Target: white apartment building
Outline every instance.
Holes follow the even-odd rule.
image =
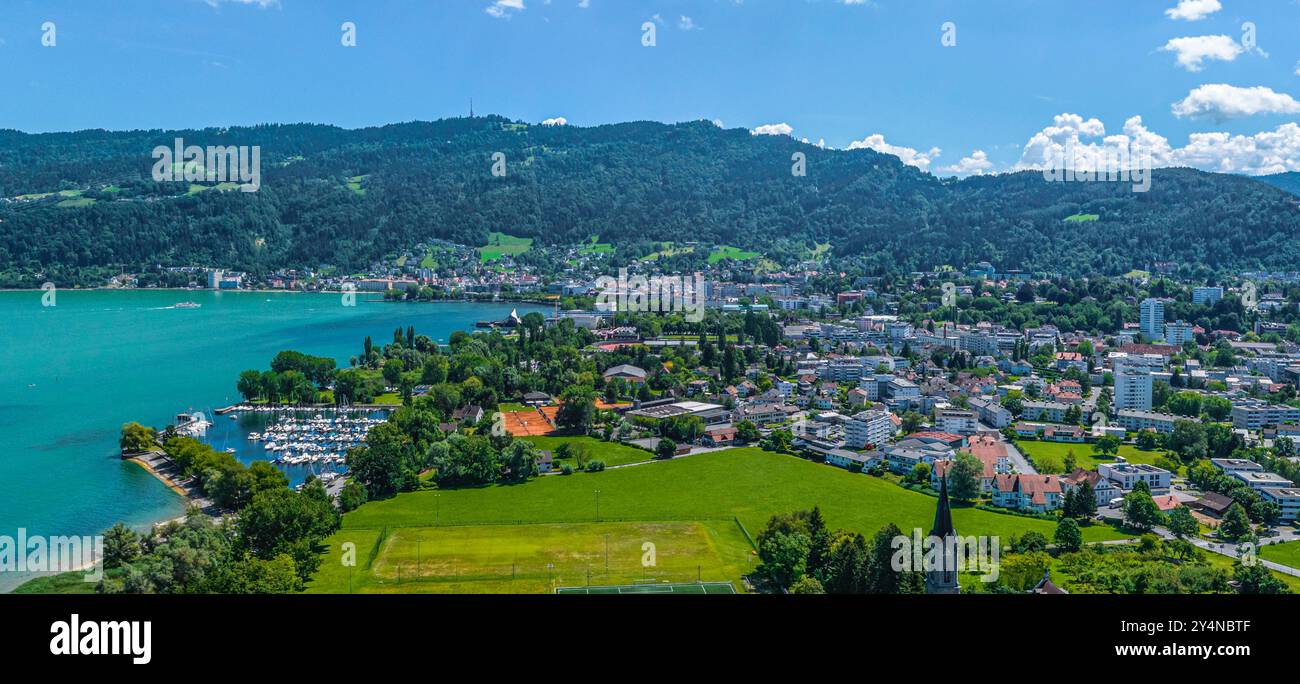
[[[1121,364],[1114,374],[1114,406],[1118,409],[1134,409],[1148,412],[1152,407],[1153,377],[1147,369],[1135,366]]]
[[[1168,471],[1151,465],[1122,462],[1115,463],[1099,463],[1096,469],[1100,475],[1113,482],[1122,490],[1129,491],[1140,481],[1145,482],[1153,493],[1170,489],[1172,474]]]
[[[978,413],[980,420],[996,429],[1002,429],[1011,425],[1013,421],[1013,417],[1010,411],[1002,406],[995,398],[976,398],[969,399],[970,406]]]
[[[1271,405],[1266,402],[1258,400],[1244,400],[1233,403],[1231,416],[1234,428],[1243,429],[1258,430],[1267,425],[1277,426],[1285,423],[1300,423],[1300,409],[1284,404]]]
[[[881,410],[871,410],[858,413],[845,423],[846,447],[853,449],[861,449],[870,446],[878,447],[887,443],[895,434],[896,427],[889,413]]]
[[[1161,339],[1164,333],[1164,303],[1161,299],[1149,298],[1142,301],[1140,305],[1140,329],[1142,333],[1149,341]]]
[[[1212,465],[1225,473],[1230,475],[1236,472],[1263,472],[1263,466],[1256,462],[1246,459],[1217,458],[1210,461]]]
[[[1180,346],[1187,342],[1195,339],[1192,324],[1183,321],[1167,322],[1164,327],[1164,338],[1170,345]]]
[[[1193,304],[1212,306],[1223,298],[1224,293],[1224,289],[1221,287],[1202,286],[1193,288],[1192,297]]]
[[[1230,474],[1243,482],[1254,491],[1260,492],[1266,489],[1274,489],[1295,488],[1294,483],[1275,473],[1255,471],[1241,471]]]
[[[972,410],[954,409],[938,409],[935,413],[936,426],[939,431],[962,435],[971,435],[978,431],[978,420],[976,412]]]
[[[1267,488],[1259,490],[1260,496],[1265,500],[1277,504],[1281,510],[1280,521],[1289,523],[1295,521],[1300,514],[1300,490],[1292,488]]]
[[[1152,429],[1160,433],[1172,433],[1176,420],[1189,420],[1200,423],[1199,419],[1176,415],[1131,409],[1119,409],[1117,413],[1116,423],[1127,430],[1135,432],[1147,429]]]

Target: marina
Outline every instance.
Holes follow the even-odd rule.
[[[220,416],[213,408],[240,405],[235,383],[241,370],[265,368],[280,350],[293,349],[339,360],[342,366],[361,350],[358,341],[369,335],[380,338],[399,326],[413,325],[421,333],[443,342],[456,330],[472,330],[476,320],[505,318],[515,305],[447,303],[396,306],[360,301],[356,307],[340,306],[337,294],[195,291],[182,295],[166,290],[59,291],[57,307],[41,307],[41,292],[0,292],[0,311],[11,339],[20,340],[0,367],[0,423],[11,451],[25,456],[0,460],[0,528],[25,528],[35,534],[96,534],[120,521],[138,529],[183,515],[185,500],[144,468],[120,458],[121,425],[132,421],[155,427],[179,424],[178,413],[206,415],[205,439],[218,451],[235,448],[235,458],[246,464],[284,455],[265,450],[265,442],[247,440],[248,432],[265,432],[275,418],[291,415],[303,419],[334,414],[333,406],[307,407],[293,414],[234,410]],[[310,476],[345,470],[344,464],[307,463],[279,465],[293,486]],[[384,419],[387,406],[349,410]],[[202,307],[183,311],[172,307],[187,298]],[[0,593],[21,579],[0,576]],[[543,309],[518,307],[520,314]]]
[[[390,412],[389,408],[278,407],[244,404],[237,404],[214,411],[227,419],[214,422],[203,439],[215,449],[230,453],[246,464],[261,460],[269,461],[282,469],[289,478],[291,485],[297,486],[312,475],[328,482],[346,472],[345,460],[348,450],[363,443],[370,430],[386,421]]]

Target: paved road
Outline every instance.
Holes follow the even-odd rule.
[[[1214,542],[1199,538],[1189,540],[1195,546],[1200,549],[1232,558],[1238,558],[1238,545],[1230,542]],[[1291,576],[1300,577],[1300,569],[1256,557],[1256,561],[1268,568]],[[1296,540],[1297,536],[1294,531],[1282,529],[1277,535],[1261,539],[1261,546],[1270,544]],[[1174,535],[1164,528],[1158,527],[1153,531],[1165,539],[1173,539]]]
[[[1037,474],[1036,470],[1017,448],[1014,444],[1003,437],[999,437],[1007,449],[1009,459],[1016,472],[1026,474]]]

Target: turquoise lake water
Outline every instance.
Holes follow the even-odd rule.
[[[390,342],[394,328],[413,325],[419,333],[444,343],[455,330],[472,330],[477,320],[501,320],[515,307],[523,314],[541,308],[498,304],[402,304],[368,301],[360,294],[354,307],[343,307],[341,295],[210,291],[59,291],[53,307],[42,306],[42,292],[0,292],[0,535],[16,535],[19,527],[31,534],[95,534],[121,520],[136,527],[182,514],[182,500],[139,466],[119,459],[117,441],[122,423],[134,421],[157,426],[170,424],[181,411],[211,411],[238,401],[235,385],[238,373],[249,368],[265,369],[278,351],[289,349],[335,358],[345,368],[350,356],[359,355],[366,334],[378,344]],[[0,573],[0,592],[13,587],[17,579]],[[200,303],[200,309],[175,309],[182,300]]]

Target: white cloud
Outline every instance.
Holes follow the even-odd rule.
[[[590,7],[590,0],[579,0],[577,7],[581,9],[586,9]]]
[[[790,135],[794,129],[786,123],[779,123],[777,124],[771,124],[761,125],[751,130],[751,135]]]
[[[1180,0],[1176,6],[1165,10],[1166,15],[1175,20],[1197,21],[1223,8],[1219,0]]]
[[[682,15],[679,20],[679,28],[684,31],[701,30],[699,26],[695,24],[692,18],[688,16]]]
[[[485,8],[486,13],[495,18],[511,18],[513,12],[518,12],[527,9],[523,0],[495,0],[492,4]]]
[[[1247,50],[1227,35],[1207,35],[1175,38],[1168,41],[1160,50],[1176,53],[1178,65],[1190,72],[1197,72],[1203,69],[1202,61],[1209,60],[1233,61]]]
[[[896,156],[905,164],[927,171],[932,161],[941,154],[941,149],[933,148],[926,152],[921,152],[913,148],[892,145],[886,142],[882,134],[873,134],[862,140],[853,142],[845,149],[849,150],[864,149],[871,149],[881,153]]]
[[[970,156],[964,157],[956,164],[940,168],[939,173],[962,176],[977,175],[982,175],[992,170],[993,164],[987,157],[987,153],[982,150],[974,150]]]
[[[1080,170],[1104,169],[1107,156],[1113,158],[1117,151],[1127,147],[1130,160],[1150,155],[1152,167],[1190,167],[1213,172],[1259,175],[1300,170],[1300,126],[1293,122],[1251,135],[1234,135],[1224,132],[1191,133],[1185,147],[1173,147],[1166,138],[1146,128],[1140,116],[1131,117],[1125,123],[1121,134],[1106,136],[1103,125],[1096,119],[1085,120],[1076,114],[1063,114],[1056,117],[1053,125],[1034,135],[1024,148],[1021,159],[1013,168],[1017,170],[1041,169],[1050,159],[1065,159],[1068,165]],[[1073,144],[1073,159],[1064,153],[1067,144]]]
[[[1176,117],[1210,117],[1220,122],[1228,119],[1259,114],[1279,114],[1300,113],[1300,103],[1288,94],[1276,92],[1265,86],[1245,88],[1222,84],[1206,84],[1193,89],[1186,98],[1173,104],[1172,111]]]
[[[566,118],[562,117],[556,117],[554,118],[549,118],[543,121],[542,124],[544,126],[566,126],[568,123]]]

